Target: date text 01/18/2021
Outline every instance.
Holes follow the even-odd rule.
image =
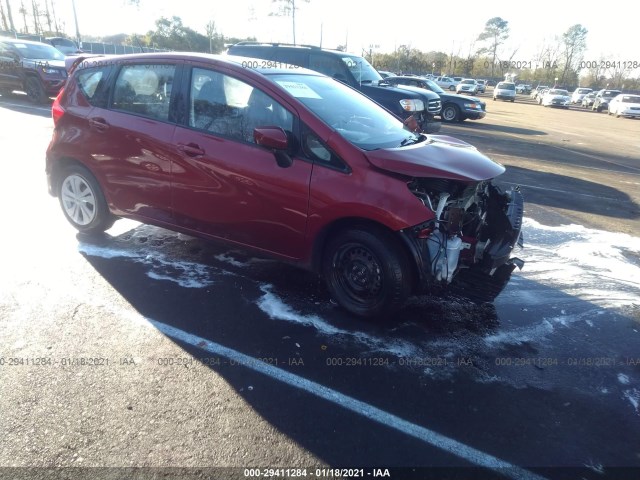
[[[372,478],[391,478],[390,470],[385,468],[373,468],[369,469],[359,468],[245,468],[243,474],[245,478],[329,478],[337,479]]]

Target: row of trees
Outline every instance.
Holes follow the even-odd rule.
[[[523,59],[518,56],[518,48],[507,50],[505,46],[510,35],[509,22],[499,17],[494,17],[487,21],[484,29],[464,52],[460,49],[448,53],[437,51],[423,52],[408,45],[402,45],[392,53],[374,53],[373,49],[363,52],[374,66],[381,70],[412,73],[435,73],[477,78],[501,79],[508,73],[517,75],[517,80],[524,83],[536,84],[540,83],[572,86],[581,85],[599,87],[606,85],[636,89],[640,88],[640,78],[628,78],[634,69],[632,65],[603,58],[584,60],[588,30],[580,24],[573,25],[560,36],[539,46],[538,51],[533,58]],[[170,18],[162,17],[155,21],[155,28],[142,35],[120,34],[102,38],[85,35],[83,40],[164,49],[220,53],[228,43],[254,39],[227,38],[217,30],[215,22],[210,21],[205,25],[204,34],[184,25],[180,17],[174,16]],[[55,0],[0,0],[0,27],[8,31],[18,32],[14,15],[19,15],[22,21],[21,32],[39,35],[62,35],[66,25],[56,17]],[[294,44],[296,40],[296,13],[300,5],[311,0],[271,0],[275,7],[270,15],[291,17]],[[139,5],[141,0],[121,0],[122,4]]]
[[[381,70],[410,73],[433,73],[478,78],[502,79],[508,73],[516,75],[517,81],[532,84],[557,84],[571,86],[582,85],[596,87],[604,87],[607,83],[611,87],[640,89],[640,79],[628,78],[634,70],[634,65],[603,58],[585,60],[586,42],[588,31],[584,26],[577,24],[572,26],[560,36],[551,41],[542,44],[533,58],[524,59],[518,56],[518,48],[508,50],[504,48],[510,34],[508,22],[500,17],[494,17],[486,22],[485,28],[464,52],[460,51],[447,53],[436,51],[424,52],[406,45],[401,45],[394,53],[377,54],[372,51],[363,52],[374,66]]]
[[[17,32],[39,35],[50,34],[58,35],[65,29],[65,24],[57,17],[55,9],[55,2],[52,0],[36,1],[38,0],[24,0],[10,2],[9,0],[0,1],[0,28],[6,31]],[[14,21],[14,14],[18,16]]]

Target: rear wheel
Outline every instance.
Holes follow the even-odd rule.
[[[362,226],[342,231],[335,235],[327,244],[323,260],[323,274],[329,291],[338,304],[353,314],[363,317],[378,317],[391,313],[401,307],[412,290],[412,278],[406,254],[398,244],[392,234],[382,229],[374,229]]]
[[[89,234],[100,233],[108,229],[113,225],[115,218],[111,215],[98,182],[88,169],[80,165],[72,165],[64,169],[61,174],[57,192],[61,207],[66,218],[78,231]]]

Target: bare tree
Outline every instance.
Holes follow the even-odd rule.
[[[276,3],[280,5],[277,11],[269,14],[271,16],[292,16],[293,40],[293,44],[296,45],[296,26],[295,21],[296,15],[296,11],[299,7],[296,6],[296,0],[272,0],[272,3]],[[311,0],[298,0],[298,5],[300,2],[309,3]]]
[[[4,8],[2,3],[0,3],[0,15],[2,23],[3,29],[5,30],[9,30],[9,27],[6,16],[5,15]]]
[[[576,76],[579,70],[579,65],[583,58],[586,47],[586,37],[588,32],[587,29],[580,24],[576,24],[571,27],[562,35],[563,49],[563,55],[564,65],[561,79],[561,83],[565,84],[565,79],[568,72],[574,72]]]
[[[8,16],[9,26],[11,31],[14,32],[16,31],[12,15],[11,6],[9,2],[9,0],[6,0],[7,18]]]
[[[21,6],[19,10],[19,13],[23,16],[24,28],[24,33],[29,33],[27,19],[27,11],[24,5],[24,0],[21,0]]]
[[[486,22],[485,29],[478,37],[478,41],[483,42],[489,42],[487,46],[479,50],[478,53],[481,54],[490,53],[492,57],[491,74],[493,78],[494,72],[494,66],[497,56],[498,48],[505,42],[509,35],[509,29],[508,22],[500,17],[493,17]]]

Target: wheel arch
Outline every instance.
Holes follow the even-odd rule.
[[[320,274],[322,270],[322,264],[327,245],[331,238],[340,232],[348,229],[361,228],[371,231],[383,232],[391,238],[392,238],[396,246],[406,257],[409,266],[413,288],[417,285],[417,280],[419,277],[418,266],[414,260],[414,252],[411,251],[407,243],[402,240],[400,233],[391,229],[385,225],[372,219],[361,217],[345,217],[335,220],[322,228],[322,229],[316,236],[312,249],[310,261],[310,266],[313,271]]]
[[[50,183],[50,193],[57,198],[60,185],[62,172],[70,166],[75,165],[83,167],[89,171],[99,183],[98,178],[89,166],[75,158],[65,156],[60,158],[52,164],[50,171],[51,182]]]

